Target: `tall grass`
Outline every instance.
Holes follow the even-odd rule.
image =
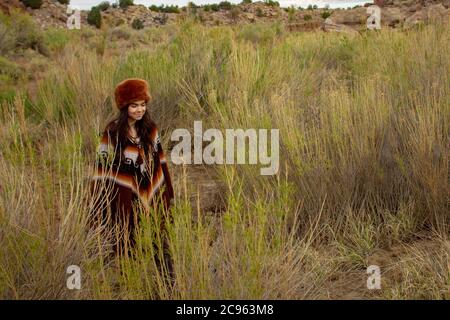
[[[116,56],[108,54],[108,36],[102,50],[94,50],[57,34],[57,63],[40,84],[38,98],[29,105],[19,93],[13,102],[2,102],[0,134],[0,188],[0,298],[77,298],[199,299],[214,298],[295,299],[327,296],[325,285],[336,272],[353,269],[362,270],[368,265],[368,258],[378,248],[415,240],[416,233],[432,231],[448,242],[448,136],[450,85],[449,30],[438,25],[404,33],[385,30],[353,37],[325,33],[287,34],[278,25],[239,28],[219,27],[208,28],[188,23],[169,30],[158,45],[143,36],[141,46]],[[212,214],[189,205],[185,176],[175,178],[176,199],[167,233],[174,265],[174,278],[170,280],[166,270],[160,270],[155,257],[163,254],[157,216],[143,216],[134,256],[110,260],[108,242],[95,230],[87,231],[88,213],[96,212],[88,188],[99,133],[115,111],[113,97],[114,84],[127,77],[142,77],[148,80],[154,100],[149,111],[161,128],[163,143],[169,153],[171,130],[182,127],[192,129],[193,120],[203,120],[203,128],[279,128],[281,169],[275,176],[259,176],[259,165],[215,166],[225,190],[223,212]],[[408,274],[409,287],[393,285],[383,293],[391,298],[444,297],[447,256],[435,266],[433,261],[421,256],[400,266],[420,274],[421,267],[439,271],[429,276],[437,281]],[[82,289],[73,291],[66,289],[66,268],[73,263],[82,267]]]

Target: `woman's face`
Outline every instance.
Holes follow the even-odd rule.
[[[145,100],[141,100],[133,102],[128,106],[128,117],[132,119],[137,121],[141,119],[143,119],[142,118],[146,111],[146,104]]]

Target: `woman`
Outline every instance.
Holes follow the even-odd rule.
[[[138,214],[135,206],[139,201],[147,212],[159,213],[167,213],[174,195],[165,155],[161,146],[157,127],[150,117],[146,104],[151,101],[147,83],[144,79],[130,78],[119,83],[115,89],[115,102],[120,112],[116,119],[110,122],[104,130],[98,150],[96,170],[94,174],[94,181],[105,181],[111,192],[107,192],[109,201],[101,201],[108,206],[101,208],[103,222],[109,221],[109,226],[123,231],[116,244],[115,249],[116,253],[128,253],[135,243],[134,233],[138,220]],[[159,221],[164,221],[163,217],[159,217]],[[167,250],[167,243],[165,242],[164,248]],[[95,183],[97,191],[99,186]],[[164,228],[163,222],[160,227]]]

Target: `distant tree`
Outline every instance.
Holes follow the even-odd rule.
[[[33,9],[38,9],[42,6],[43,0],[21,0],[24,5]]]
[[[178,13],[180,12],[180,8],[176,5],[162,5],[158,6],[154,5],[152,5],[148,7],[150,10],[155,12],[174,13]]]
[[[97,6],[101,11],[105,11],[106,10],[110,7],[110,3],[108,1],[104,1],[102,2],[98,5]]]
[[[279,7],[280,6],[279,2],[271,0],[266,0],[264,1],[266,5],[271,6],[275,6]]]
[[[87,22],[91,25],[93,25],[100,29],[102,21],[100,10],[98,6],[93,6],[95,7],[92,7],[88,14],[87,18]]]
[[[331,16],[331,12],[327,10],[327,11],[322,12],[321,17],[324,19],[326,19]]]
[[[232,8],[232,4],[230,2],[226,1],[223,1],[218,4],[219,9],[228,10],[230,10]]]
[[[172,5],[168,6],[165,6],[163,12],[170,13],[180,13],[180,9],[179,9],[178,5]]]
[[[134,5],[133,0],[119,0],[119,7],[123,8],[127,8],[129,6]]]
[[[143,29],[144,27],[143,21],[138,18],[135,18],[132,22],[132,28],[138,30]]]
[[[149,8],[150,10],[155,12],[159,12],[159,7],[155,5],[153,5],[149,6]]]
[[[70,5],[70,0],[58,0],[59,3],[68,5],[69,3]]]
[[[194,8],[198,8],[198,7],[195,3],[191,1],[192,2],[188,2],[187,7]]]
[[[196,15],[198,7],[194,2],[188,2],[187,6],[188,12],[192,15]]]
[[[252,0],[242,0],[241,4],[251,4],[252,2]]]

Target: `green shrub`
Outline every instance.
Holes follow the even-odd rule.
[[[16,42],[14,33],[12,31],[11,27],[1,20],[1,16],[2,14],[0,12],[0,55],[5,54],[11,51],[15,48],[15,42]]]
[[[38,9],[42,6],[43,0],[21,0],[24,5],[33,9]]]
[[[129,6],[134,5],[133,0],[119,0],[119,7],[122,8],[127,8]]]
[[[99,28],[101,27],[102,19],[99,7],[95,6],[93,7],[92,7],[88,14],[87,18],[87,22],[91,25],[93,25]]]
[[[12,62],[5,58],[0,56],[0,73],[1,75],[5,75],[14,80],[17,80],[22,75],[22,71],[18,65],[16,63]]]
[[[227,10],[231,10],[232,6],[233,5],[229,2],[227,1],[223,1],[218,4],[219,9]]]
[[[304,20],[307,21],[311,20],[312,18],[312,16],[308,14],[307,14],[303,16]]]
[[[262,44],[270,42],[281,34],[281,30],[279,29],[279,25],[275,24],[271,25],[267,25],[263,23],[259,23],[257,24],[251,24],[243,26],[240,30],[238,34],[238,39],[240,39],[252,42],[256,44]]]
[[[188,2],[187,7],[186,5],[186,10],[187,8],[190,15],[196,15],[197,11],[198,8],[200,7],[196,5],[196,4],[192,2]]]
[[[252,2],[252,0],[242,0],[241,4],[251,4]]]
[[[132,22],[132,28],[138,30],[143,29],[144,27],[143,21],[138,18],[135,18]]]
[[[176,5],[167,5],[162,8],[161,7],[162,12],[169,13],[179,13],[180,11],[179,7]]]
[[[193,2],[188,2],[187,7],[194,8],[198,8],[198,6]]]
[[[0,30],[5,31],[3,38],[0,34],[1,39],[0,40],[0,52],[6,53],[7,52],[16,49],[25,49],[30,48],[44,55],[48,55],[48,50],[45,46],[43,35],[40,29],[36,24],[31,16],[18,10],[12,10],[9,17],[0,13]]]
[[[329,11],[324,11],[321,15],[322,18],[325,19],[326,19],[331,16],[331,12]]]
[[[155,12],[174,13],[180,13],[180,8],[177,6],[179,5],[162,5],[158,6],[154,5],[152,5],[148,7],[150,10]]]
[[[296,10],[294,6],[293,5],[289,7],[284,10],[288,13],[288,21],[291,22],[295,19],[294,18]]]
[[[131,37],[131,31],[128,26],[124,25],[124,26],[117,27],[115,28],[111,31],[111,35],[112,39],[120,39],[129,40]]]
[[[211,5],[211,10],[215,12],[219,11],[219,7],[218,4],[211,4],[210,7]]]
[[[59,3],[68,5],[69,3],[70,5],[70,0],[58,0]]]
[[[111,6],[109,2],[108,1],[104,1],[102,2],[98,5],[96,6],[102,11],[108,10],[107,9]]]
[[[1,88],[0,89],[0,105],[4,102],[9,103],[13,103],[14,100],[16,95],[16,91],[12,88],[5,89]],[[4,76],[0,75],[0,83],[4,82],[3,77]]]
[[[278,1],[268,0],[266,0],[264,1],[266,5],[270,6],[274,6],[279,7],[280,5]]]
[[[44,40],[44,42],[47,48],[52,51],[61,51],[66,45],[70,40],[70,37],[66,30],[68,29],[55,28],[51,28],[43,32]]]
[[[259,8],[256,8],[256,12],[255,13],[257,17],[263,17],[264,15],[261,9],[262,8],[257,7]]]

